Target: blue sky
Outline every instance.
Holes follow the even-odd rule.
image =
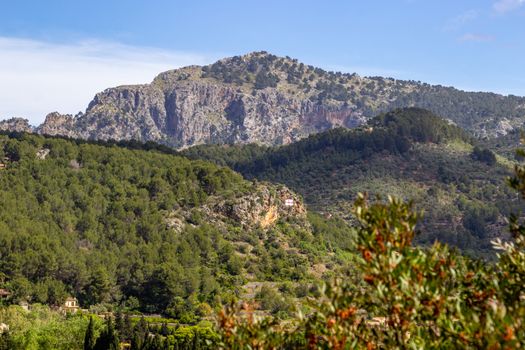
[[[190,64],[210,63],[221,57],[242,54],[257,50],[265,50],[278,55],[289,55],[301,61],[328,69],[370,75],[380,75],[452,86],[468,90],[494,91],[506,94],[525,95],[525,0],[353,0],[297,1],[200,0],[187,1],[149,0],[99,0],[81,1],[61,0],[3,1],[0,13],[0,119],[16,116],[28,117],[32,123],[41,122],[47,113],[56,110],[66,113],[82,112],[96,92],[115,85],[150,82],[158,72]]]

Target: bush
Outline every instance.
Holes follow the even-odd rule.
[[[495,155],[491,150],[487,149],[482,149],[477,146],[473,149],[471,156],[472,158],[481,162],[485,163],[490,166],[496,164],[497,160]]]
[[[312,304],[314,311],[306,318],[299,317],[292,322],[283,325],[270,318],[256,319],[248,312],[248,318],[240,317],[237,308],[224,309],[219,316],[219,331],[223,348],[233,349],[250,348],[343,349],[379,348],[394,349],[502,349],[521,348],[525,341],[525,294],[523,288],[525,277],[525,228],[515,215],[511,217],[511,232],[515,242],[494,241],[494,246],[500,253],[498,263],[492,265],[469,259],[437,242],[429,248],[412,247],[418,214],[413,212],[412,205],[392,198],[372,204],[368,202],[366,196],[360,195],[355,203],[353,211],[358,221],[357,246],[361,256],[358,266],[361,283],[357,285],[339,280],[326,285],[321,294]],[[516,176],[508,182],[525,197],[525,168],[516,167]],[[259,299],[271,307],[277,298],[273,290],[266,288],[259,293]]]

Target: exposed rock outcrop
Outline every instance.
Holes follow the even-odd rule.
[[[210,198],[207,204],[198,209],[199,216],[206,222],[211,224],[220,226],[227,222],[235,223],[233,225],[249,229],[259,228],[266,229],[271,229],[278,221],[292,221],[302,227],[309,226],[306,215],[307,213],[306,208],[301,197],[284,186],[264,183],[256,184],[254,189],[248,193],[236,196],[230,199],[218,198]],[[192,222],[192,218],[193,212],[183,212],[176,210],[168,214],[166,219],[166,223],[177,231],[181,230],[187,222]]]
[[[237,198],[233,200],[224,200],[220,202],[209,205],[204,209],[208,216],[220,218],[224,221],[224,218],[232,220],[244,227],[248,227],[259,226],[264,229],[272,227],[277,221],[290,219],[306,221],[306,209],[301,198],[284,186],[259,185],[257,189],[253,192]]]
[[[81,135],[75,128],[75,118],[71,115],[63,115],[57,112],[52,112],[47,115],[43,124],[36,128],[36,132],[41,134],[53,136],[57,135],[71,137],[81,137]]]
[[[354,127],[365,123],[367,119],[381,112],[402,107],[418,107],[427,109],[478,135],[491,137],[504,134],[523,125],[525,118],[525,98],[487,93],[464,92],[453,88],[379,77],[364,78],[354,74],[329,72],[301,63],[294,59],[279,57],[263,52],[256,52],[245,55],[226,58],[208,66],[191,66],[165,72],[158,75],[151,84],[123,86],[108,89],[97,94],[85,112],[74,116],[51,113],[36,131],[43,134],[58,135],[88,139],[156,141],[179,149],[198,144],[258,143],[268,145],[280,145],[293,142],[312,134],[336,127]],[[0,122],[0,128],[30,131],[29,124]]]
[[[338,126],[353,127],[364,123],[366,119],[357,111],[347,107],[319,105],[309,100],[301,99],[286,94],[272,88],[268,88],[248,93],[230,86],[198,80],[189,80],[179,81],[160,75],[152,85],[128,86],[110,89],[98,94],[90,104],[85,114],[75,117],[53,113],[49,114],[43,124],[37,129],[39,133],[91,139],[103,139],[152,141],[164,143],[179,148],[206,143],[257,143],[269,145],[278,145],[290,143],[314,133]]]
[[[25,132],[32,132],[32,128],[29,123],[30,122],[26,119],[20,118],[13,118],[5,120],[0,120],[0,131],[4,131]]]

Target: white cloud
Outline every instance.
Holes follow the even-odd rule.
[[[465,34],[459,38],[459,41],[464,42],[487,42],[494,41],[496,37],[489,35],[488,35],[468,33],[466,34]]]
[[[445,25],[443,29],[446,31],[451,31],[456,30],[460,28],[467,23],[472,21],[478,18],[479,14],[478,11],[474,10],[470,10],[466,12],[449,20]]]
[[[96,93],[109,87],[126,84],[149,83],[159,72],[193,64],[205,64],[210,63],[219,57],[188,53],[167,51],[155,48],[129,46],[118,43],[95,40],[90,40],[69,44],[57,44],[39,41],[4,37],[0,37],[0,120],[15,116],[28,118],[32,124],[41,123],[47,113],[54,111],[75,114],[79,111],[84,111],[90,101]]]
[[[510,11],[515,10],[519,8],[524,4],[525,4],[525,0],[499,0],[494,3],[493,7],[496,12],[501,14],[506,13]]]

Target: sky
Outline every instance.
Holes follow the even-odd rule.
[[[83,111],[96,93],[110,87],[128,84],[149,83],[159,72],[192,64],[209,64],[220,58],[264,50],[280,56],[290,56],[303,62],[330,70],[357,73],[363,76],[385,76],[451,86],[470,91],[487,91],[525,96],[525,0],[249,0],[96,0],[82,1],[60,0],[0,0],[0,118],[25,117],[34,125],[43,121],[47,113],[54,111],[73,114]]]

